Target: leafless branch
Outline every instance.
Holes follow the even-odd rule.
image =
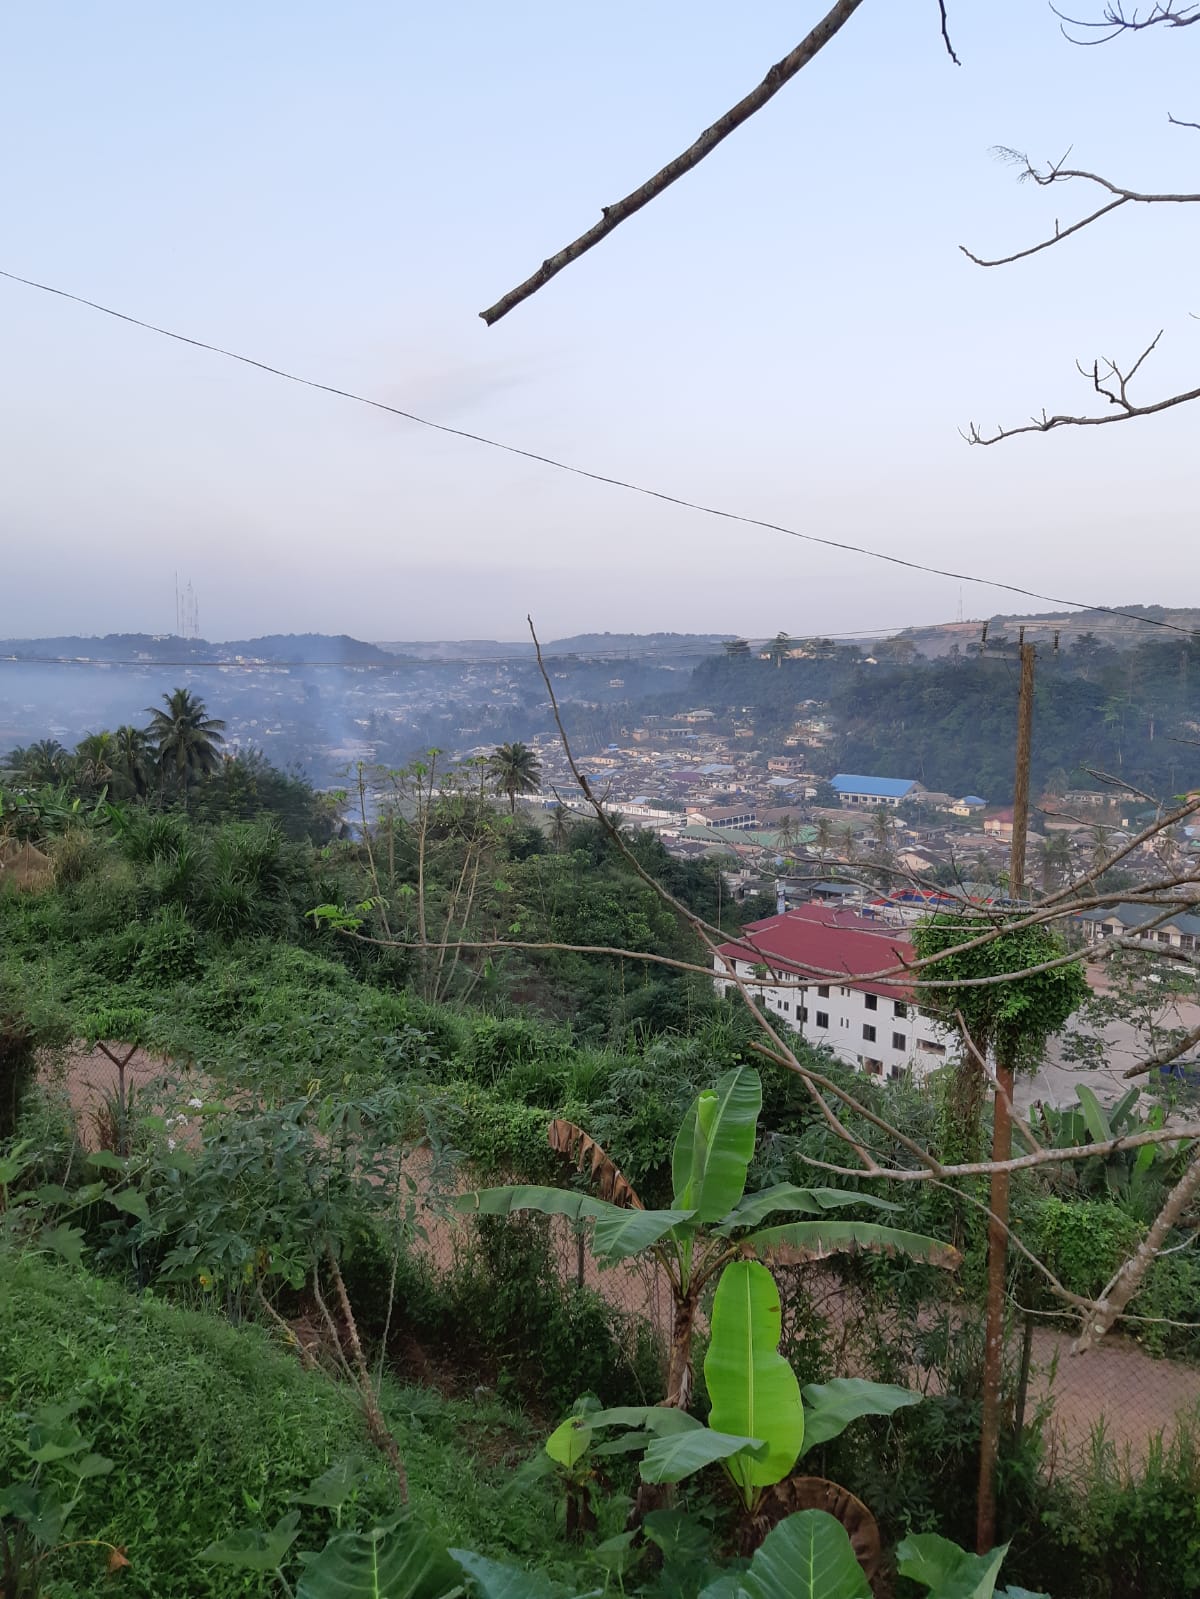
[[[1126,32],[1139,32],[1160,25],[1171,28],[1189,26],[1200,21],[1200,5],[1189,3],[1176,6],[1175,0],[1156,0],[1145,15],[1139,16],[1137,9],[1127,16],[1123,7],[1118,0],[1116,4],[1107,5],[1100,18],[1092,20],[1069,17],[1052,4],[1051,9],[1059,19],[1062,32],[1070,41],[1084,47],[1106,43]],[[1074,37],[1067,28],[1077,28],[1098,35],[1094,37]]]
[[[1200,1042],[1200,1026],[1197,1026],[1174,1043],[1167,1046],[1159,1053],[1127,1069],[1122,1075],[1126,1079],[1149,1073],[1176,1060],[1188,1049]]]
[[[950,58],[955,65],[961,66],[961,62],[954,49],[950,38],[946,4],[946,0],[939,0],[941,35],[946,50]]]
[[[1102,1338],[1140,1287],[1145,1276],[1170,1232],[1178,1223],[1187,1207],[1200,1189],[1200,1149],[1193,1153],[1187,1169],[1168,1195],[1158,1215],[1134,1253],[1121,1266],[1094,1307],[1094,1312],[1072,1347],[1072,1354],[1083,1353]]]
[[[1100,415],[1042,414],[1019,426],[1008,428],[999,425],[993,433],[985,434],[977,424],[971,422],[963,435],[970,444],[986,446],[1020,434],[1048,432],[1064,426],[1089,427],[1154,415],[1200,398],[1200,386],[1145,405],[1136,404],[1128,398],[1127,387],[1142,364],[1155,348],[1162,336],[1161,329],[1131,367],[1125,370],[1109,358],[1096,359],[1089,371],[1077,363],[1080,374],[1091,379],[1095,392],[1109,402],[1115,409]]]
[[[1019,181],[1032,181],[1040,187],[1077,180],[1093,183],[1114,197],[1090,214],[1064,228],[1056,221],[1053,234],[1030,247],[1000,258],[984,258],[960,245],[961,252],[976,265],[990,267],[1005,265],[1024,259],[1059,243],[1113,211],[1127,204],[1200,204],[1200,194],[1146,192],[1125,188],[1093,172],[1065,167],[1061,161],[1047,164],[1045,168],[1036,168],[1024,153],[998,146],[995,154],[1020,166]]]
[[[688,148],[624,198],[602,209],[601,220],[563,249],[545,260],[533,274],[480,314],[489,327],[549,282],[554,276],[605,238],[621,223],[658,196],[674,182],[697,166],[715,147],[764,106],[843,28],[863,0],[839,0],[790,53],[772,66],[760,84],[708,128]]]

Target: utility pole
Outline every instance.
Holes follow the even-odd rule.
[[[988,1264],[980,1464],[977,1503],[977,1552],[985,1554],[995,1545],[996,1511],[996,1471],[1001,1423],[1009,1187],[1009,1173],[997,1171],[992,1173],[989,1199]],[[1019,899],[1024,891],[1028,821],[1034,687],[1035,646],[1024,642],[1024,627],[1020,631],[1020,676],[1009,889],[1009,899]],[[1011,1157],[1013,1063],[997,1059],[993,1122],[992,1161],[1006,1161]]]

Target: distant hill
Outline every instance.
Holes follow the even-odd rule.
[[[394,654],[376,645],[342,635],[304,634],[272,635],[243,640],[217,641],[185,639],[169,635],[111,634],[99,638],[74,635],[29,639],[0,640],[0,655],[33,661],[40,659],[95,660],[108,662],[189,664],[246,658],[284,664],[308,663],[338,665],[389,664]]]
[[[545,655],[578,655],[590,658],[686,658],[695,660],[716,652],[729,634],[699,634],[659,632],[647,634],[617,633],[588,633],[552,640],[542,646]],[[483,640],[410,641],[381,642],[378,647],[382,650],[428,660],[481,661],[500,659],[533,659],[535,651],[532,642]]]
[[[1089,610],[1036,613],[997,613],[987,619],[989,645],[1005,637],[1015,644],[1019,629],[1024,626],[1027,642],[1052,646],[1056,631],[1060,636],[1060,648],[1069,649],[1082,633],[1091,633],[1098,643],[1123,651],[1155,637],[1169,636],[1157,622],[1191,631],[1200,631],[1200,607],[1170,608],[1156,605],[1120,604],[1112,608],[1125,614],[1114,616],[1108,611]],[[900,639],[911,641],[919,655],[936,659],[951,654],[956,644],[962,654],[976,649],[981,639],[984,618],[904,629],[894,634],[879,634],[875,642]],[[867,652],[872,641],[856,634],[854,640]]]

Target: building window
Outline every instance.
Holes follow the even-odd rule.
[[[932,1042],[928,1040],[918,1040],[918,1046],[919,1050],[925,1053],[940,1056],[945,1056],[946,1052],[946,1046],[942,1044]]]
[[[798,1009],[798,1018],[802,1023],[806,1023],[808,1020],[808,1010],[806,1006],[800,1006]]]
[[[899,1032],[893,1032],[892,1037],[892,1048],[898,1051],[904,1051],[907,1047],[905,1035]]]
[[[784,1000],[782,1003],[782,1010],[787,1013],[790,1009],[790,1001]]]
[[[829,1018],[828,1013],[818,1010],[816,1013],[816,1026],[819,1028],[828,1028],[829,1024]]]
[[[876,1038],[876,1030],[874,1026],[869,1024],[863,1024],[862,1033],[864,1040],[868,1042],[874,1042]]]
[[[1161,930],[1157,932],[1157,941],[1161,944],[1169,944],[1171,940],[1171,935],[1169,931]]]
[[[865,1008],[870,1011],[875,1011],[878,1007],[878,997],[872,993],[865,995]]]
[[[881,1076],[883,1072],[883,1062],[877,1059],[865,1058],[863,1063],[867,1072],[873,1075]]]
[[[898,1018],[906,1018],[908,1013],[907,1004],[901,1001],[895,1001],[893,1007],[894,1016]]]
[[[840,990],[840,994],[842,998],[848,997],[849,993],[849,989],[843,986]]]
[[[818,986],[817,994],[819,998],[828,999],[830,991],[828,985]]]

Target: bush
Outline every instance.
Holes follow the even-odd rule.
[[[198,1563],[196,1554],[211,1540],[257,1519],[246,1497],[259,1501],[270,1519],[283,1512],[288,1494],[302,1489],[336,1459],[360,1453],[368,1471],[367,1504],[380,1514],[395,1505],[387,1470],[368,1444],[349,1397],[327,1382],[313,1379],[256,1328],[233,1329],[207,1315],[128,1295],[116,1285],[30,1257],[0,1256],[0,1483],[21,1467],[13,1445],[24,1427],[19,1413],[53,1401],[82,1400],[76,1421],[96,1451],[115,1460],[113,1473],[87,1482],[78,1514],[79,1534],[126,1547],[131,1564],[120,1585],[127,1599],[154,1599],[169,1593],[200,1597],[257,1592],[256,1580]],[[64,1558],[63,1572],[79,1581],[79,1593],[92,1593],[97,1551],[84,1549]],[[324,1541],[322,1513],[307,1511],[303,1525],[309,1537]]]
[[[1143,1232],[1142,1226],[1125,1212],[1107,1202],[1076,1197],[1066,1200],[1053,1195],[1035,1200],[1023,1207],[1017,1228],[1024,1243],[1051,1269],[1068,1290],[1091,1299],[1100,1294],[1120,1264],[1135,1250]],[[1039,1275],[1033,1291],[1040,1292],[1043,1280]]]

